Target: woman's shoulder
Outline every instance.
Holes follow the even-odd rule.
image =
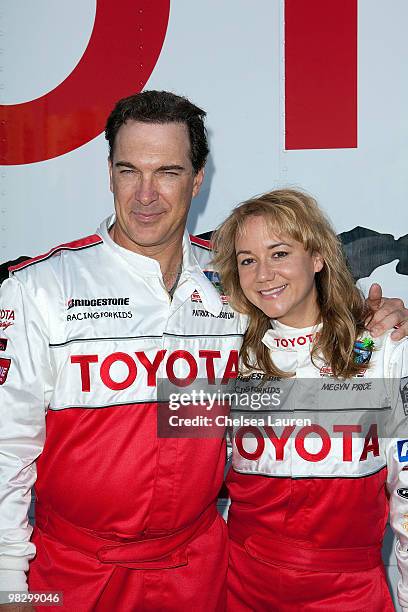
[[[399,372],[408,371],[408,338],[404,338],[400,340],[395,340],[391,338],[393,328],[378,337],[374,338],[367,332],[361,334],[355,344],[355,350],[369,350],[371,354],[369,358],[372,362],[372,365],[377,364],[382,367],[383,372],[386,377],[398,376],[397,369]]]

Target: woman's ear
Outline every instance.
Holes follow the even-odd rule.
[[[320,253],[316,252],[312,255],[314,262],[314,272],[316,273],[321,271],[324,265],[324,260]]]

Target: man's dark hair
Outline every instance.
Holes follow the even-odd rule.
[[[150,90],[139,93],[123,99],[119,100],[107,120],[105,131],[105,137],[109,144],[109,156],[112,160],[116,135],[120,127],[129,120],[155,124],[172,123],[181,123],[187,126],[190,142],[190,153],[192,165],[196,174],[205,165],[207,156],[209,152],[206,129],[204,125],[205,112],[190,102],[187,98],[176,95],[170,92]]]

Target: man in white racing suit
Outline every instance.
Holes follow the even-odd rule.
[[[1,482],[0,591],[25,591],[28,566],[30,591],[62,592],[64,610],[224,610],[228,549],[225,523],[216,511],[217,496],[222,484],[225,461],[225,442],[221,437],[209,439],[167,438],[158,436],[162,406],[157,403],[157,385],[168,378],[182,392],[187,380],[199,380],[215,388],[218,381],[226,383],[237,374],[238,353],[246,322],[235,314],[201,269],[196,258],[209,260],[207,241],[190,240],[184,229],[191,198],[199,191],[207,149],[203,121],[204,113],[185,99],[166,92],[145,92],[119,102],[107,123],[107,137],[111,146],[110,173],[117,214],[103,223],[96,234],[55,248],[48,253],[16,266],[1,288],[0,380]],[[36,523],[32,540],[27,513],[34,481],[36,494]]]

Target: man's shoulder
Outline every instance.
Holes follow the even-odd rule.
[[[9,274],[9,270],[12,266],[13,267],[30,259],[30,257],[26,256],[21,256],[13,260],[11,260],[0,264],[0,287],[2,283],[7,277],[8,279]]]
[[[8,265],[2,288],[3,289],[8,281],[7,278],[10,277],[11,282],[17,282],[25,287],[30,292],[35,292],[42,289],[47,293],[51,294],[59,286],[63,284],[69,270],[68,276],[75,275],[75,271],[84,267],[87,254],[92,252],[92,249],[103,242],[102,238],[98,234],[94,234],[76,240],[58,245],[44,253],[30,258],[24,258],[23,261],[9,262],[13,265]]]
[[[11,274],[17,274],[30,268],[37,268],[47,262],[59,257],[62,253],[66,253],[83,251],[102,243],[103,241],[101,237],[97,234],[93,234],[88,236],[69,242],[58,245],[44,253],[25,260],[15,265],[11,265],[8,269]]]

